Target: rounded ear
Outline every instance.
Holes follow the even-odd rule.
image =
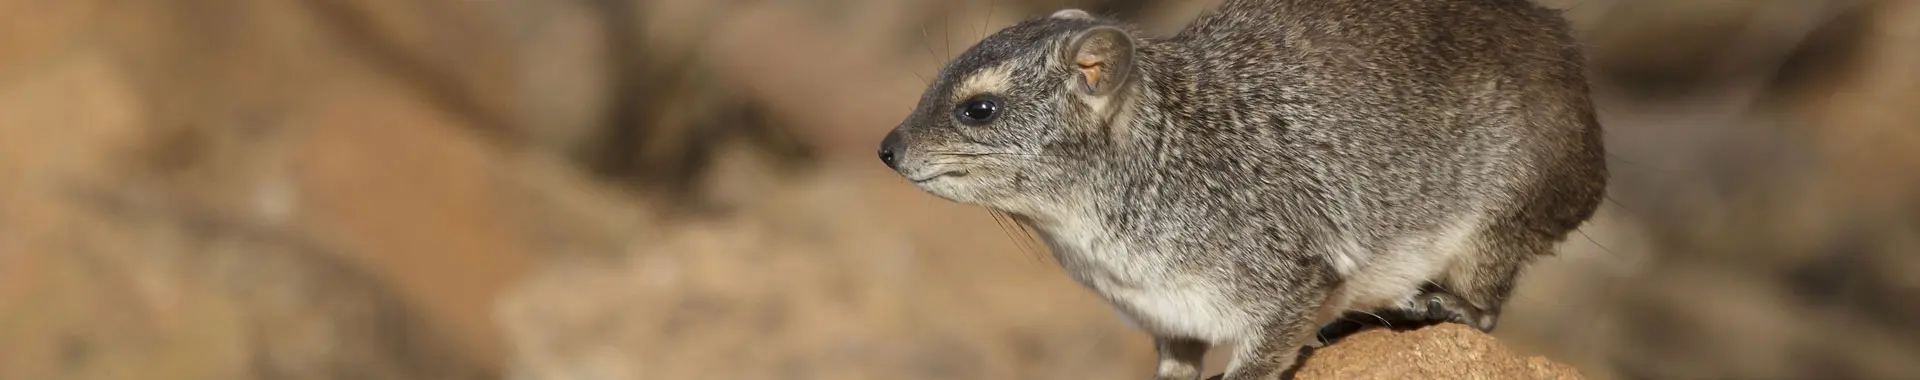
[[[1091,14],[1083,10],[1077,9],[1063,9],[1050,15],[1051,18],[1073,20],[1084,20],[1091,21],[1096,19]]]
[[[1080,32],[1068,39],[1063,54],[1062,60],[1078,73],[1076,82],[1080,91],[1090,95],[1103,96],[1112,94],[1130,79],[1134,65],[1135,44],[1132,36],[1126,30],[1111,26],[1098,26]]]

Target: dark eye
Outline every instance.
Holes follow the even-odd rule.
[[[985,97],[977,97],[969,100],[961,104],[957,111],[957,117],[963,124],[972,125],[977,125],[986,123],[992,121],[997,115],[1000,105],[994,99]]]

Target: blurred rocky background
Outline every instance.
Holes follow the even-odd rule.
[[[0,379],[1144,379],[1152,364],[1149,343],[1052,266],[1040,246],[981,210],[934,199],[897,180],[871,157],[880,136],[904,115],[937,65],[996,27],[1065,7],[1082,7],[1172,30],[1207,4],[1205,0],[788,0],[0,0]],[[1497,337],[1517,349],[1576,366],[1591,379],[1920,379],[1920,186],[1920,0],[1539,0],[1568,12],[1587,44],[1616,176],[1609,203],[1562,253],[1531,270]]]

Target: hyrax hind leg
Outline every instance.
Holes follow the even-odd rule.
[[[1551,245],[1547,239],[1533,237],[1517,232],[1494,232],[1483,236],[1475,252],[1456,257],[1439,280],[1425,287],[1406,307],[1407,317],[1434,323],[1447,322],[1462,323],[1490,333],[1497,324],[1502,309],[1513,290],[1524,267],[1538,256],[1550,253]]]
[[[1501,309],[1511,294],[1521,271],[1532,259],[1547,252],[1551,245],[1544,239],[1531,239],[1524,236],[1503,236],[1493,233],[1483,233],[1475,237],[1469,250],[1453,257],[1434,279],[1418,289],[1416,294],[1399,305],[1365,312],[1351,312],[1319,329],[1319,337],[1323,343],[1330,343],[1367,328],[1381,326],[1396,329],[1412,329],[1448,322],[1464,324],[1490,333],[1498,322]]]

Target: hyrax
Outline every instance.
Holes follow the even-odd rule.
[[[1227,0],[1173,36],[1148,36],[1122,23],[1072,9],[1021,22],[985,38],[945,67],[908,118],[883,139],[880,159],[924,191],[946,199],[1006,212],[1037,232],[1066,271],[1155,338],[1158,379],[1197,379],[1204,352],[1214,345],[1238,343],[1225,380],[1274,379],[1290,368],[1318,327],[1349,311],[1418,316],[1491,330],[1521,268],[1553,247],[1592,215],[1602,198],[1607,175],[1601,139],[1576,43],[1558,12],[1519,0]]]

